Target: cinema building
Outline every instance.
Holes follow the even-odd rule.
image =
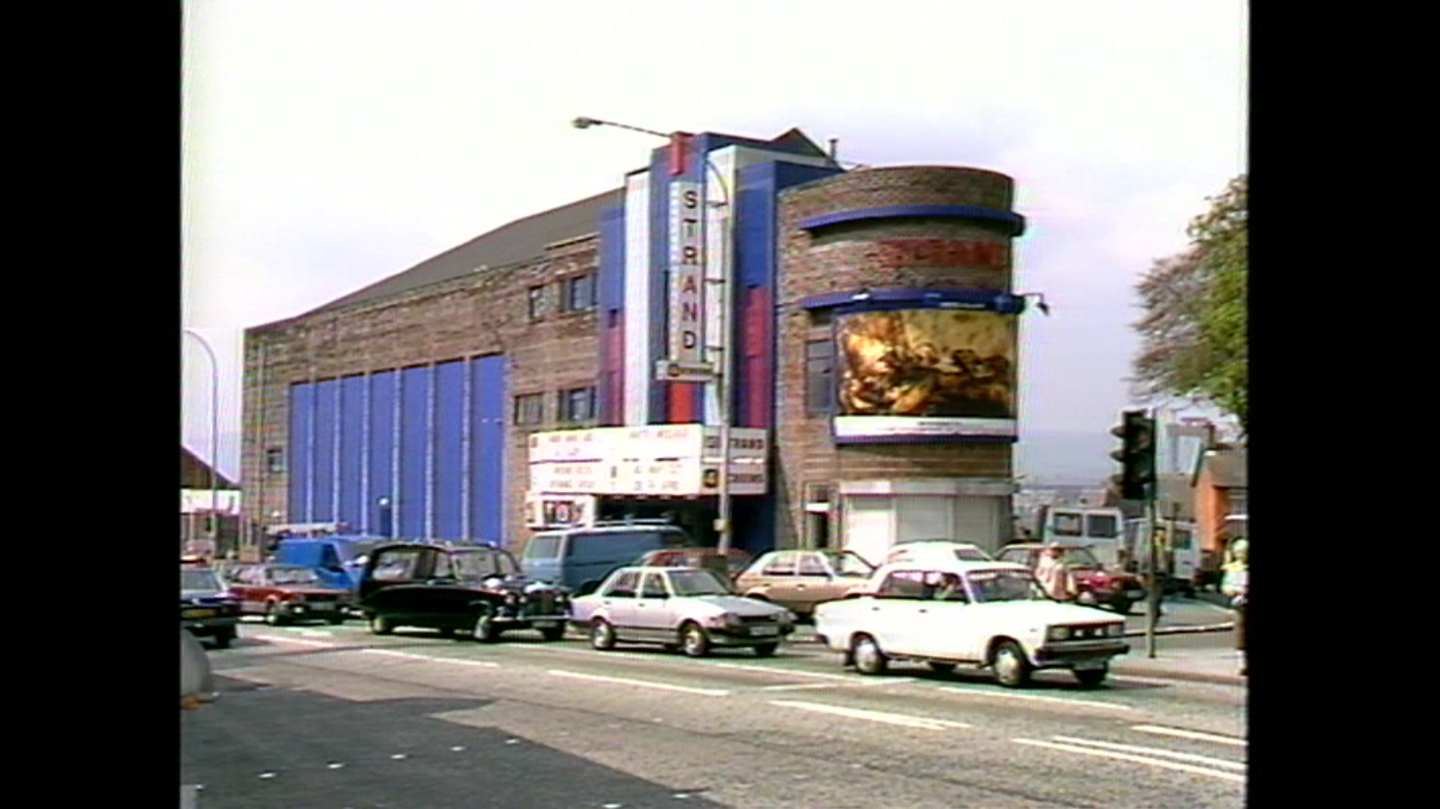
[[[777,547],[852,547],[868,557],[897,540],[954,536],[994,547],[1009,537],[1016,416],[1018,318],[1026,302],[1012,291],[1012,240],[1024,231],[1009,176],[972,167],[916,166],[846,170],[796,129],[768,141],[710,133],[674,136],[616,189],[516,221],[298,317],[246,330],[243,508],[256,525],[341,522],[353,531],[402,537],[494,542],[518,550],[538,527],[632,518],[670,518],[698,537],[757,552]]]

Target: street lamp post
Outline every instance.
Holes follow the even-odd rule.
[[[730,193],[723,177],[706,153],[699,156],[715,178],[723,199],[715,206],[719,209],[721,230],[719,298],[721,339],[719,344],[720,362],[712,367],[711,373],[716,385],[719,407],[721,458],[718,495],[718,515],[715,525],[718,536],[718,548],[723,552],[732,547],[732,500],[730,492],[731,434],[733,407],[731,392],[734,353],[732,349],[730,289],[732,282],[730,265],[733,227],[733,207]],[[597,126],[611,126],[669,139],[673,143],[679,133],[669,133],[581,116],[573,119],[572,126],[582,129]]]
[[[207,353],[211,366],[211,419],[210,432],[211,454],[210,465],[211,511],[209,524],[211,537],[215,542],[217,552],[219,543],[218,502],[218,366],[214,352],[206,340],[192,329],[184,328],[183,333],[195,338]]]

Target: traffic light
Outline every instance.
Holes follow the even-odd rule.
[[[1111,430],[1112,434],[1122,439],[1123,445],[1121,449],[1111,453],[1111,457],[1120,462],[1123,472],[1111,479],[1118,485],[1121,498],[1129,500],[1146,500],[1155,479],[1155,422],[1141,410],[1130,410],[1123,413],[1123,423]]]

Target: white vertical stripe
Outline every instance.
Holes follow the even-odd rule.
[[[705,188],[707,204],[705,218],[705,330],[709,361],[724,372],[738,368],[738,363],[726,361],[732,335],[723,334],[723,303],[735,313],[738,293],[733,282],[728,285],[729,296],[724,295],[721,284],[726,283],[725,268],[727,252],[731,268],[735,266],[735,238],[725,243],[723,217],[729,217],[732,234],[737,224],[735,217],[737,147],[729,146],[709,153],[706,157],[715,169],[704,167]],[[715,425],[720,423],[719,385],[714,382],[704,383],[703,402],[703,423]],[[720,189],[716,173],[723,179],[725,187]],[[737,388],[735,380],[731,380],[732,395]],[[716,207],[729,201],[727,208]]]
[[[650,348],[651,329],[650,258],[650,178],[647,171],[627,176],[624,217],[625,240],[624,297],[623,424],[628,425],[642,425],[649,422],[649,393],[653,372]]]

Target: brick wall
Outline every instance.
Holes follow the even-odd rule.
[[[937,218],[876,219],[844,223],[811,233],[798,227],[802,220],[843,211],[904,205],[974,205],[1010,211],[1014,185],[1007,176],[983,170],[947,167],[907,167],[861,170],[799,186],[781,194],[778,229],[780,265],[777,295],[777,468],[773,477],[779,492],[777,547],[797,546],[803,537],[803,488],[806,483],[826,483],[836,492],[840,481],[870,479],[973,478],[1011,478],[1013,452],[1010,444],[909,444],[836,446],[831,435],[830,417],[806,415],[805,342],[833,338],[828,314],[801,309],[799,301],[810,296],[872,288],[963,288],[1011,292],[1011,257],[1009,229],[999,223]]]
[[[390,370],[407,366],[499,354],[507,356],[509,364],[504,410],[509,440],[505,461],[506,533],[515,548],[526,538],[521,509],[528,484],[526,439],[531,431],[557,429],[557,397],[559,390],[598,385],[597,310],[560,313],[561,283],[565,278],[598,271],[598,234],[551,246],[534,261],[479,272],[378,301],[365,302],[246,330],[244,375],[243,512],[266,524],[288,522],[288,474],[267,472],[265,449],[284,448],[288,470],[289,387],[293,383]],[[544,393],[545,421],[524,428],[511,425],[513,396],[525,393]],[[545,285],[546,303],[541,319],[531,322],[529,288]]]

